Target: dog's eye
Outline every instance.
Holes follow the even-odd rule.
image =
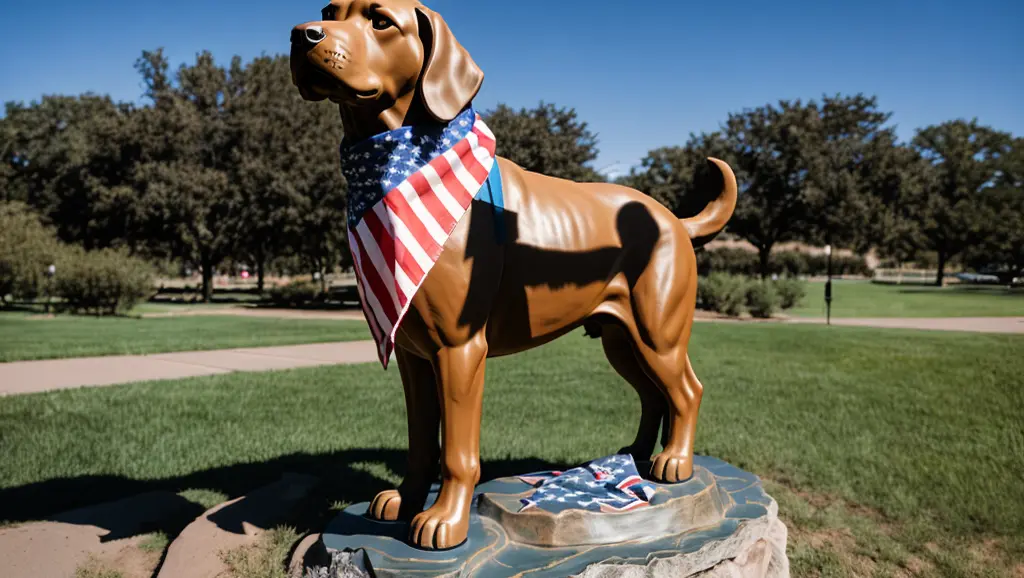
[[[372,25],[375,30],[385,30],[395,25],[394,22],[386,16],[378,12],[376,12],[371,15],[371,19]]]
[[[332,5],[325,7],[322,11],[322,21],[330,21],[335,20],[337,12],[337,7]]]

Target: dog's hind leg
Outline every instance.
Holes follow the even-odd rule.
[[[658,440],[659,428],[668,412],[668,403],[660,388],[644,371],[637,357],[638,353],[635,348],[632,340],[623,328],[617,324],[608,324],[601,327],[602,344],[607,358],[616,372],[634,388],[640,397],[641,405],[641,415],[635,439],[631,445],[621,449],[618,453],[631,454],[636,461],[645,461],[651,458]],[[668,423],[666,421],[664,432],[667,436]]]
[[[395,354],[405,392],[408,427],[408,471],[399,489],[380,492],[371,503],[369,513],[374,519],[392,521],[399,519],[410,520],[423,509],[431,484],[437,478],[440,450],[438,435],[440,426],[440,406],[438,400],[438,391],[433,369],[430,362],[398,348]]]
[[[651,472],[652,477],[659,481],[672,483],[686,480],[692,475],[693,463],[693,450],[699,406],[702,398],[703,388],[693,371],[688,356],[682,348],[660,355],[644,345],[638,345],[646,371],[664,391],[668,400],[668,439],[662,452],[654,457]]]

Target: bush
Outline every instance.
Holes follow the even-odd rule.
[[[782,310],[787,310],[797,306],[806,294],[806,284],[800,280],[791,278],[789,279],[780,279],[775,282],[775,289],[779,297],[779,305]]]
[[[809,269],[808,254],[795,251],[782,251],[771,255],[769,263],[770,273],[784,276],[797,277],[807,274]]]
[[[763,281],[756,281],[748,284],[746,291],[746,305],[751,315],[757,318],[770,318],[775,312],[779,304],[779,296],[774,287],[774,283]]]
[[[320,288],[319,284],[311,281],[297,280],[286,285],[275,287],[269,290],[268,294],[271,302],[278,306],[285,307],[299,307],[310,303],[316,300],[320,295]]]
[[[117,314],[128,310],[154,294],[153,280],[155,271],[150,264],[122,249],[106,249],[94,251],[86,251],[77,246],[66,246],[64,263],[58,270],[55,279],[55,292],[66,301],[61,305],[70,311],[100,314]]]
[[[46,271],[50,264],[59,265],[62,249],[54,231],[42,223],[37,215],[24,204],[11,202],[0,203],[0,303],[5,303],[8,296],[18,299],[31,300],[43,293],[47,281]]]
[[[716,273],[751,276],[760,276],[760,263],[758,253],[738,248],[720,248],[712,250],[703,249],[697,253],[698,274],[704,276]],[[824,276],[827,272],[827,257],[823,254],[815,255],[798,251],[780,251],[771,253],[767,274],[793,277],[806,276]],[[856,275],[871,276],[871,270],[862,256],[843,256],[833,255],[833,275]]]
[[[731,316],[738,316],[743,313],[746,302],[746,292],[747,280],[742,276],[719,273],[714,273],[698,280],[698,296],[699,306],[704,309],[721,313]]]
[[[697,255],[698,274],[707,276],[713,273],[720,273],[738,275],[754,275],[758,273],[759,267],[759,260],[758,255],[747,250],[736,248],[721,248],[714,250],[701,250]]]
[[[871,270],[864,258],[860,256],[847,256],[833,255],[832,264],[832,269],[833,275],[854,275],[871,276]],[[828,274],[828,263],[826,255],[822,254],[820,255],[808,255],[808,275],[821,276]]]

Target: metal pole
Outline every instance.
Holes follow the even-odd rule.
[[[55,265],[52,264],[48,266],[46,273],[47,278],[46,289],[46,297],[45,314],[49,315],[51,311],[52,289],[52,284],[56,269]]]
[[[827,280],[825,288],[826,313],[827,319],[827,325],[830,325],[830,314],[832,298],[832,250],[831,245],[826,246],[827,264]]]

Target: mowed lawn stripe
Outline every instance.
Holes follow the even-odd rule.
[[[1011,317],[1024,316],[1024,289],[1016,288],[1011,290],[1001,286],[953,285],[941,288],[917,285],[886,285],[857,280],[834,280],[833,285],[832,317],[837,318],[893,317],[912,318],[951,317]],[[824,297],[824,282],[807,282],[807,294],[799,305],[784,313],[800,317],[824,317],[826,313]]]
[[[225,316],[191,316],[160,318],[96,317],[62,315],[51,318],[13,313],[0,314],[0,362],[114,355],[129,355],[315,343],[370,339],[365,322],[341,320],[306,320]]]

